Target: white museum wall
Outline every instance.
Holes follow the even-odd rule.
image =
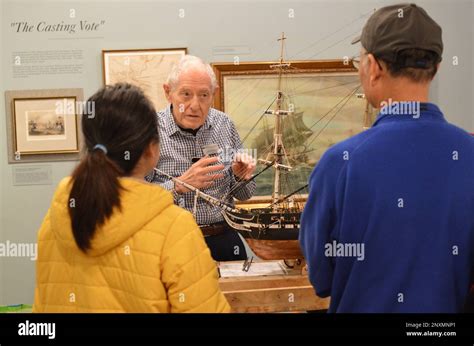
[[[0,213],[1,219],[0,242],[32,243],[36,241],[36,234],[49,205],[57,183],[71,172],[76,162],[63,162],[49,163],[53,173],[52,185],[12,186],[12,166],[7,159],[6,122],[4,90],[67,88],[83,88],[86,99],[102,85],[101,49],[159,48],[187,47],[190,54],[199,56],[209,62],[233,61],[234,55],[239,55],[241,61],[275,60],[280,52],[276,39],[283,30],[287,36],[287,57],[301,60],[308,59],[340,58],[357,54],[359,47],[350,45],[351,38],[361,31],[365,19],[353,22],[358,17],[384,5],[398,3],[393,1],[227,1],[218,0],[198,1],[92,1],[0,0],[2,13],[0,26],[1,44],[0,129],[2,136],[0,160],[0,192]],[[473,26],[474,10],[472,1],[439,1],[414,1],[424,7],[443,28],[445,48],[443,64],[431,94],[434,102],[439,104],[449,121],[474,133],[473,104]],[[15,79],[12,72],[12,53],[18,51],[50,50],[48,49],[82,49],[84,57],[82,74],[33,76]],[[24,303],[33,303],[35,267],[33,260],[22,258],[0,258],[0,305]],[[95,34],[79,33],[72,35],[64,33],[14,33],[10,26],[10,22],[27,21],[34,23],[42,20],[55,23],[68,20],[70,8],[76,9],[76,20],[106,20],[103,28]],[[236,48],[235,53],[227,55],[213,55],[213,47]],[[315,42],[342,28],[338,33],[309,48]],[[452,56],[459,56],[459,66],[452,66]],[[289,9],[294,9],[295,18],[288,18]],[[184,9],[185,18],[179,18],[179,9]],[[317,53],[332,45],[326,52]],[[35,164],[20,164],[26,166]]]
[[[473,69],[472,65],[474,60],[472,48],[474,43],[473,28],[473,18],[472,13],[473,1],[426,1],[426,8],[431,15],[436,19],[443,29],[443,40],[444,44],[443,61],[440,68],[437,84],[438,94],[436,98],[437,103],[449,121],[471,132],[474,132],[473,121],[474,114],[473,99],[474,92],[473,85],[474,81],[472,77]],[[458,57],[459,65],[453,65],[453,57]]]

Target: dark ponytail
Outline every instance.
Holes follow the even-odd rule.
[[[69,199],[69,212],[74,238],[79,248],[85,252],[91,248],[91,242],[96,228],[104,224],[107,219],[112,215],[114,208],[121,211],[120,195],[122,188],[118,177],[130,175],[147,146],[152,142],[158,142],[157,122],[156,113],[153,106],[140,89],[129,84],[116,84],[101,89],[87,101],[91,105],[86,105],[85,110],[96,109],[93,114],[83,114],[82,121],[82,129],[85,141],[85,155],[72,174],[72,186]]]

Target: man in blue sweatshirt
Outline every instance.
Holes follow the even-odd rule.
[[[332,296],[329,312],[461,312],[468,295],[474,267],[474,138],[465,131],[447,122],[440,109],[427,101],[430,84],[438,69],[443,49],[440,26],[421,8],[412,4],[383,7],[370,17],[358,39],[362,47],[357,65],[362,86],[370,104],[381,109],[372,128],[333,146],[322,157],[310,178],[308,199],[301,221],[300,243],[308,264],[310,279],[320,297]]]

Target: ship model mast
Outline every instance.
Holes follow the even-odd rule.
[[[259,160],[259,162],[268,165],[273,165],[275,170],[274,174],[272,200],[272,208],[275,212],[279,207],[281,192],[280,190],[281,186],[281,170],[291,170],[293,167],[283,164],[283,158],[286,157],[286,154],[282,138],[282,116],[292,115],[293,111],[285,110],[282,107],[283,103],[282,78],[284,72],[290,67],[290,63],[285,63],[283,58],[284,54],[284,41],[286,38],[283,32],[278,40],[281,43],[279,63],[270,66],[270,68],[278,69],[278,80],[276,102],[276,106],[274,110],[267,110],[265,114],[275,115],[275,124],[273,138],[273,153],[269,154],[274,156],[272,161],[267,156],[267,160]]]

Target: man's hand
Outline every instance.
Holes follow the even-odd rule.
[[[224,169],[224,165],[218,165],[210,166],[218,162],[218,157],[206,157],[208,156],[202,158],[195,163],[182,175],[178,179],[198,189],[203,189],[208,188],[214,184],[214,181],[220,179],[224,177],[224,173],[215,173]],[[175,191],[180,194],[190,191],[182,185],[175,182]]]
[[[245,180],[249,180],[252,176],[255,170],[256,166],[256,160],[249,155],[245,153],[237,153],[232,164],[232,170],[234,174],[237,178]]]

